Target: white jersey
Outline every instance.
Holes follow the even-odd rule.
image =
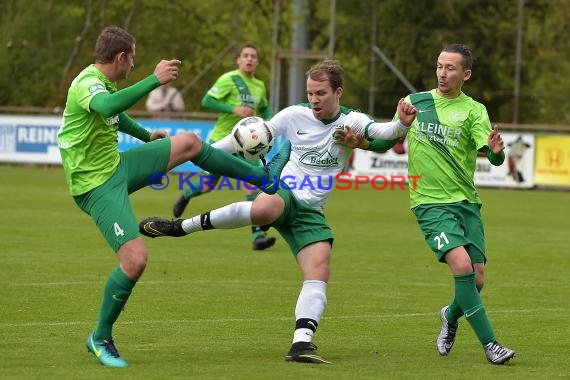
[[[399,122],[377,123],[364,113],[342,107],[337,117],[331,120],[317,120],[308,104],[290,106],[277,113],[269,122],[274,127],[275,137],[283,136],[291,142],[291,153],[289,161],[281,173],[281,182],[289,186],[297,199],[313,207],[322,210],[326,204],[331,191],[335,185],[337,175],[346,170],[352,149],[342,145],[335,144],[334,135],[335,129],[347,126],[360,136],[390,140],[405,135],[408,129]]]

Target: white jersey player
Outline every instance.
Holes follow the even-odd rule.
[[[307,73],[307,90],[308,104],[288,107],[275,115],[270,121],[274,128],[276,136],[283,136],[288,139],[270,165],[285,166],[280,176],[282,185],[274,195],[260,193],[253,202],[239,202],[184,220],[173,221],[161,218],[147,218],[140,223],[142,233],[150,237],[167,236],[179,236],[203,230],[236,228],[253,224],[269,225],[277,229],[289,246],[298,263],[304,280],[295,308],[296,324],[291,347],[284,359],[290,361],[319,364],[330,362],[320,356],[312,340],[327,303],[326,289],[329,277],[329,265],[332,247],[333,235],[322,211],[332,189],[335,176],[346,168],[350,154],[350,148],[336,144],[334,135],[337,128],[349,127],[360,136],[389,140],[405,135],[416,114],[415,107],[401,99],[398,104],[397,111],[399,122],[377,123],[363,113],[346,109],[339,105],[343,90],[342,68],[334,61],[324,61],[313,66]],[[217,142],[214,147],[232,151],[231,136]]]
[[[297,199],[322,210],[332,189],[337,175],[346,170],[352,149],[335,143],[335,134],[346,126],[350,127],[353,132],[360,136],[386,140],[391,140],[406,135],[407,127],[399,122],[377,123],[367,115],[360,112],[339,106],[337,114],[331,119],[316,119],[311,103],[288,107],[276,114],[270,121],[276,136],[284,136],[291,144],[290,158],[281,175],[281,182],[289,187]],[[326,82],[317,82],[317,84],[326,85]]]

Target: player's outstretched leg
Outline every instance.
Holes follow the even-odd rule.
[[[497,364],[499,365],[503,364],[507,362],[516,355],[516,352],[502,345],[496,341],[484,345],[484,350],[488,361],[493,364]]]
[[[279,153],[264,167],[253,165],[226,152],[220,149],[215,149],[206,143],[202,143],[202,148],[198,156],[193,159],[192,162],[210,173],[220,175],[226,175],[232,178],[237,178],[248,182],[254,185],[267,194],[273,194],[277,192],[280,182],[280,174],[288,161],[290,153],[290,142],[288,141],[282,145]]]
[[[295,342],[291,347],[289,352],[284,359],[287,361],[318,364],[332,364],[331,362],[321,357],[317,352],[317,347],[311,342]]]
[[[437,347],[439,354],[443,356],[447,356],[451,350],[454,344],[456,336],[458,325],[453,326],[446,320],[445,313],[449,306],[446,306],[441,309],[440,313],[441,329],[440,333],[437,339]]]
[[[157,217],[149,217],[142,220],[139,224],[139,230],[142,235],[153,238],[164,236],[179,237],[187,235],[187,234],[182,228],[182,219],[175,220],[171,220],[163,218]]]
[[[88,338],[86,344],[87,350],[95,355],[102,365],[110,367],[127,367],[127,362],[121,357],[116,348],[112,339],[110,340],[104,340],[98,341],[93,338],[93,333],[91,333]]]

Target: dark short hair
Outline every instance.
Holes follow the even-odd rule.
[[[464,69],[472,69],[474,59],[472,55],[471,51],[467,46],[463,44],[454,43],[446,46],[441,52],[457,53],[461,55],[463,59],[462,60],[462,64]]]
[[[103,29],[97,39],[95,47],[95,60],[99,63],[111,63],[117,54],[121,52],[128,54],[133,53],[133,46],[136,42],[135,38],[125,30],[116,26],[108,26]]]
[[[236,59],[240,57],[243,50],[247,48],[251,48],[255,50],[258,56],[258,60],[259,58],[259,51],[257,47],[255,45],[251,44],[247,43],[249,44],[244,44],[240,46],[239,51],[238,49],[235,55],[235,57]]]
[[[338,88],[343,88],[343,76],[344,70],[338,62],[334,60],[325,60],[314,65],[305,73],[306,77],[316,81],[326,81],[328,80],[334,92]]]

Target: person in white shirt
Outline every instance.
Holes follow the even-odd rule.
[[[295,307],[296,326],[293,336],[293,343],[285,359],[289,361],[320,364],[330,362],[319,355],[312,339],[327,303],[326,289],[329,278],[329,268],[333,239],[333,235],[323,213],[323,209],[334,186],[336,176],[345,171],[352,149],[337,142],[337,133],[348,126],[352,132],[367,138],[391,140],[404,136],[416,115],[415,107],[401,99],[397,105],[398,122],[377,123],[367,115],[341,106],[340,99],[343,93],[343,69],[336,61],[328,60],[314,65],[307,73],[307,91],[308,103],[288,107],[277,113],[269,122],[274,129],[275,137],[283,136],[287,139],[270,165],[276,160],[288,160],[280,175],[280,187],[275,195],[260,193],[253,202],[237,202],[185,220],[171,220],[153,217],[145,219],[138,224],[142,234],[150,237],[167,236],[181,236],[202,230],[238,228],[253,223],[276,228],[289,246],[301,270],[304,281]],[[230,152],[234,150],[230,135],[212,145]]]
[[[149,93],[146,102],[146,109],[150,112],[163,112],[184,111],[185,107],[181,93],[178,89],[168,84],[160,86]]]

